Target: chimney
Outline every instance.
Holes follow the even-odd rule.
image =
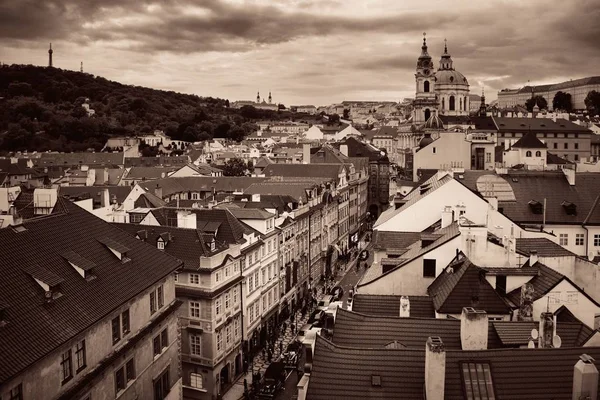
[[[425,397],[428,399],[444,399],[445,387],[445,379],[446,355],[444,345],[440,337],[429,337],[426,343],[425,366]]]
[[[529,261],[529,265],[532,266],[536,263],[538,262],[538,257],[537,250],[531,250],[530,253]]]
[[[400,297],[400,307],[399,316],[402,317],[410,317],[410,304],[409,297],[404,295]]]
[[[109,190],[107,189],[102,189],[101,194],[101,207],[106,207],[110,206],[110,197]]]
[[[303,158],[302,163],[305,164],[310,164],[310,145],[309,143],[305,143],[304,145],[303,143]]]
[[[162,189],[157,183],[155,190],[154,189],[154,194],[161,199],[163,199]]]
[[[519,308],[518,313],[518,321],[533,321],[533,299],[534,289],[532,283],[526,282],[521,288],[521,292]]]
[[[347,144],[343,144],[341,145],[340,146],[340,151],[344,156],[348,157],[348,146]]]
[[[540,316],[539,327],[538,348],[553,348],[554,324],[554,319],[553,313],[549,312],[542,312]]]
[[[452,224],[452,223],[454,219],[454,211],[453,211],[451,206],[445,206],[443,212],[442,210],[441,223],[441,227],[442,229],[447,227]]]
[[[487,313],[482,310],[476,310],[471,307],[464,307],[461,316],[461,327],[460,331],[462,350],[486,350],[488,345],[488,322]]]
[[[567,179],[570,186],[575,186],[575,180],[576,178],[575,169],[567,168],[563,168],[562,170]]]
[[[587,354],[580,355],[580,359],[574,366],[572,399],[575,400],[586,399],[593,400],[597,400],[599,373],[594,363],[595,360]]]

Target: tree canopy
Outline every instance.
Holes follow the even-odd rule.
[[[555,111],[560,110],[562,111],[571,112],[573,108],[572,103],[572,99],[571,94],[566,92],[558,91],[555,95],[553,99],[553,108]]]
[[[223,176],[245,176],[247,167],[246,163],[242,159],[238,158],[233,158],[228,160],[225,164],[223,168]]]
[[[544,97],[540,95],[537,95],[527,100],[525,104],[526,107],[529,112],[532,112],[536,104],[540,110],[547,109],[548,105],[547,101]]]
[[[584,101],[585,105],[589,112],[593,115],[600,115],[600,92],[593,90],[588,93]]]
[[[0,126],[0,151],[16,151],[20,150],[39,151],[84,151],[91,148],[97,151],[101,150],[109,137],[151,134],[155,130],[161,130],[172,139],[190,141],[199,141],[218,137],[241,141],[247,135],[258,129],[254,122],[258,119],[278,120],[290,117],[291,113],[287,111],[258,110],[253,107],[238,109],[230,108],[227,100],[126,85],[86,73],[27,65],[0,66]],[[94,112],[91,116],[82,106],[85,101]]]

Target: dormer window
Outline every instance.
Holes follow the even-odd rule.
[[[538,201],[532,200],[528,203],[531,210],[534,214],[542,214],[543,212],[543,205]]]
[[[210,249],[211,253],[213,251],[215,251],[216,245],[214,238],[213,239],[210,243]]]
[[[561,204],[562,206],[565,210],[567,214],[567,215],[576,216],[577,214],[577,208],[576,204],[567,201],[563,201]]]
[[[114,240],[107,237],[106,238],[98,239],[99,242],[103,244],[120,260],[125,263],[131,260],[125,256],[130,249],[121,244]]]
[[[160,250],[164,250],[165,244],[160,238],[157,242],[157,248]]]
[[[33,278],[45,292],[45,298],[48,303],[61,296],[60,289],[60,284],[65,280],[48,270],[36,264],[32,265],[26,265],[21,269]]]
[[[69,251],[61,255],[81,276],[87,280],[94,279],[93,270],[96,266],[96,264],[86,259],[73,251]]]

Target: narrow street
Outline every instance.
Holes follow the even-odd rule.
[[[346,309],[349,290],[353,288],[358,282],[364,273],[365,272],[364,261],[360,261],[357,259],[350,262],[347,270],[342,278],[339,282],[338,286],[342,287],[344,292],[343,297],[343,307]],[[285,389],[280,392],[275,398],[277,400],[297,400],[297,389],[298,377],[296,372],[292,372],[287,378],[284,387]],[[369,251],[369,259],[366,261],[369,266],[372,261],[372,253],[370,250],[370,246],[366,246]],[[356,265],[357,260],[361,264],[359,269],[357,272]],[[304,358],[302,357],[300,361],[300,365],[304,365]]]

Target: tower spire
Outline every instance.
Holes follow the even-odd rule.
[[[53,67],[53,63],[52,58],[53,52],[51,42],[48,50],[49,58],[48,66],[51,67]]]
[[[447,40],[445,37],[444,42],[445,42],[444,53],[446,54],[448,53],[447,48]]]
[[[83,63],[81,60],[80,68],[80,72],[83,73]]]

